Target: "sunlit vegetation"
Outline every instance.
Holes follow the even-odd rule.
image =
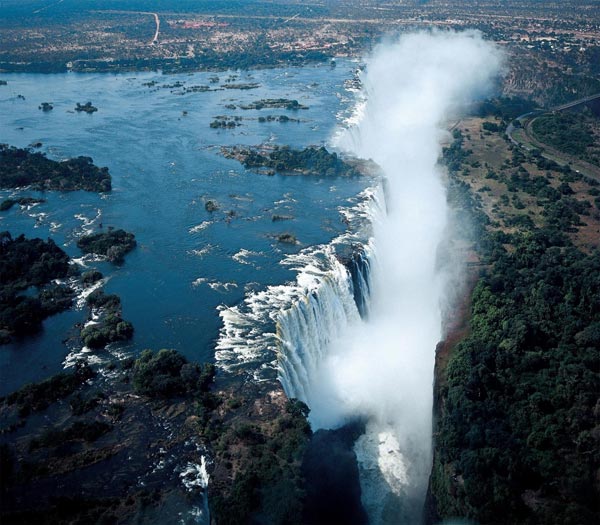
[[[540,116],[534,120],[532,126],[534,134],[540,141],[561,151],[588,161],[600,166],[600,148],[598,136],[594,134],[589,122],[590,116],[585,113],[557,112]]]
[[[441,400],[435,437],[435,459],[431,486],[441,518],[463,516],[483,525],[501,522],[516,524],[592,524],[597,520],[599,496],[595,479],[600,460],[595,434],[597,427],[597,394],[600,390],[600,252],[587,242],[585,252],[576,245],[578,231],[586,226],[585,219],[595,212],[589,198],[597,193],[597,182],[540,156],[538,152],[525,152],[514,148],[500,166],[477,166],[477,176],[465,172],[465,168],[473,168],[478,155],[463,149],[464,135],[456,132],[454,144],[443,153],[451,172],[449,199],[470,214],[484,270],[472,296],[469,332],[451,353],[440,392]],[[483,180],[495,195],[486,202],[494,220],[483,210],[481,192],[471,193],[470,185],[485,187]]]
[[[593,414],[600,385],[597,372],[600,359],[600,260],[597,253],[585,255],[569,244],[565,237],[552,232],[536,231],[513,237],[514,251],[508,253],[500,246],[495,247],[492,268],[477,286],[473,298],[470,335],[456,348],[447,370],[446,404],[438,435],[439,460],[452,468],[455,477],[462,480],[457,486],[457,494],[443,510],[443,515],[460,515],[475,519],[480,523],[493,523],[500,513],[509,523],[595,523],[598,499],[594,489],[595,474],[600,458],[593,435],[597,421]]]

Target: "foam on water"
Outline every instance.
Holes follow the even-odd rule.
[[[196,233],[201,231],[209,227],[213,222],[214,221],[203,221],[203,222],[188,229],[189,233]]]

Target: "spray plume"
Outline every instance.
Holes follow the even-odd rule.
[[[387,212],[374,223],[375,264],[373,269],[370,314],[367,320],[353,322],[331,342],[311,382],[307,401],[311,409],[311,422],[314,428],[334,428],[356,416],[368,418],[367,432],[355,446],[361,472],[362,499],[372,523],[417,524],[430,469],[432,390],[435,346],[442,338],[442,308],[445,284],[437,256],[447,225],[447,209],[445,192],[437,162],[440,154],[444,122],[464,104],[489,89],[500,68],[501,57],[494,45],[483,40],[478,32],[435,32],[410,34],[379,46],[367,63],[367,71],[363,81],[365,100],[359,109],[355,125],[337,137],[337,146],[359,157],[373,159],[381,168],[388,183],[386,189]]]

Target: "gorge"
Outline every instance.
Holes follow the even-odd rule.
[[[478,33],[429,33],[406,35],[398,41],[382,44],[367,62],[362,95],[353,124],[336,135],[337,146],[350,154],[375,161],[382,171],[383,180],[366,201],[371,228],[353,262],[366,256],[367,264],[351,264],[352,272],[340,263],[333,247],[338,243],[348,243],[348,239],[338,239],[307,261],[297,280],[306,293],[278,317],[279,376],[287,395],[305,401],[311,410],[309,419],[314,430],[338,428],[359,418],[366,422],[366,431],[353,446],[358,461],[363,505],[372,524],[419,522],[431,465],[432,390],[435,346],[443,337],[443,316],[448,304],[450,276],[456,275],[455,261],[446,260],[440,254],[441,243],[457,225],[449,224],[442,173],[437,164],[447,119],[458,115],[465,103],[489,91],[501,65],[502,57],[492,43],[485,42]]]

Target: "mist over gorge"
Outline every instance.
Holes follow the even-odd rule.
[[[180,0],[0,0],[0,433],[0,523],[247,525],[597,525],[600,512],[600,400],[600,3],[596,0],[479,0],[333,1],[263,0],[192,2]]]
[[[295,364],[285,366],[281,379],[288,393],[305,401],[311,409],[310,419],[313,429],[338,427],[359,417],[367,421],[367,431],[354,445],[359,465],[363,503],[371,523],[418,523],[431,465],[431,425],[434,349],[442,337],[443,308],[447,301],[448,276],[456,270],[439,258],[439,246],[448,231],[448,213],[441,169],[437,164],[445,134],[444,124],[450,117],[459,115],[464,104],[489,92],[502,66],[502,54],[477,32],[430,32],[412,33],[379,45],[368,60],[362,81],[363,91],[352,125],[335,136],[336,147],[349,154],[374,161],[381,169],[385,184],[375,192],[372,207],[372,237],[366,251],[370,261],[368,314],[361,318],[353,305],[351,290],[339,285],[339,278],[323,279],[317,295],[282,318],[280,328],[286,362]]]

